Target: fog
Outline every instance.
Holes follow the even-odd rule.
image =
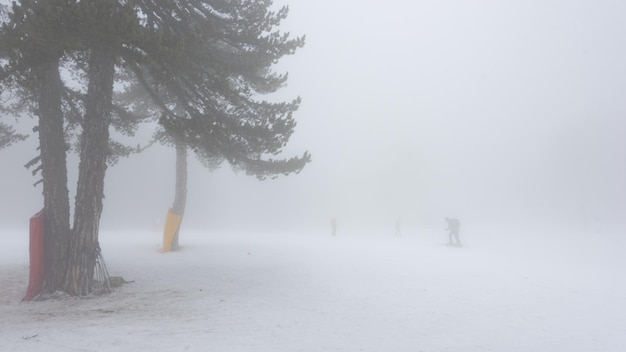
[[[290,99],[300,95],[304,101],[296,115],[298,125],[284,156],[311,152],[313,160],[300,174],[261,182],[242,173],[236,174],[226,165],[212,173],[190,157],[188,202],[184,226],[199,228],[327,229],[330,234],[330,217],[338,218],[339,229],[378,228],[393,232],[394,222],[400,218],[408,229],[443,228],[445,216],[458,217],[465,228],[521,229],[574,228],[600,234],[624,225],[626,165],[626,98],[626,3],[615,1],[398,1],[320,1],[290,2],[290,15],[281,28],[295,35],[306,35],[305,47],[276,66],[278,71],[289,71],[289,83],[275,98]],[[103,228],[129,227],[148,228],[161,221],[173,200],[175,150],[156,146],[109,167],[106,179]],[[41,186],[32,187],[37,180],[22,166],[35,155],[37,142],[34,136],[27,141],[0,151],[2,170],[0,218],[3,224],[22,225],[42,206]],[[76,157],[70,159],[71,191],[75,188]],[[29,131],[34,120],[24,120],[19,130]],[[139,133],[148,137],[149,129]]]

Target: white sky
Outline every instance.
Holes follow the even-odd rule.
[[[347,179],[355,180],[356,190],[347,197],[360,204],[369,200],[364,188],[403,190],[405,199],[393,198],[411,210],[429,208],[439,217],[440,212],[486,220],[503,217],[519,223],[518,217],[556,217],[571,222],[584,212],[595,220],[610,221],[624,210],[625,143],[621,135],[626,129],[624,93],[626,89],[626,3],[615,1],[391,1],[384,4],[372,1],[330,3],[323,1],[291,4],[292,26],[307,35],[307,47],[294,59],[290,87],[302,93],[304,100],[299,133],[309,136],[324,133],[325,148],[315,138],[308,139],[317,162],[330,164]],[[317,119],[316,126],[306,129],[307,119]],[[386,182],[376,182],[382,172]],[[309,65],[305,72],[297,69]]]
[[[412,226],[444,226],[443,216],[458,216],[462,223],[474,226],[511,223],[515,226],[538,226],[550,223],[603,230],[622,220],[626,204],[626,142],[623,137],[626,126],[626,3],[619,1],[564,0],[532,1],[385,1],[318,1],[289,1],[290,16],[281,28],[295,35],[306,34],[307,46],[278,66],[290,72],[290,80],[280,97],[302,96],[303,104],[295,116],[299,123],[288,152],[299,154],[308,149],[314,158],[301,174],[259,183],[256,179],[230,173],[228,166],[212,174],[192,163],[187,224],[218,226],[329,226],[329,218],[335,215],[344,226],[391,226],[398,216]],[[141,224],[163,215],[173,200],[174,151],[156,147],[145,155],[124,161],[109,170],[103,223]],[[35,180],[21,167],[34,148],[25,144],[0,151],[0,161],[8,166],[2,192],[8,195],[0,204],[7,219],[26,218],[38,208],[37,191],[28,186]],[[13,189],[28,195],[16,205]]]

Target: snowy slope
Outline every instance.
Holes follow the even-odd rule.
[[[540,234],[460,233],[467,246],[459,248],[445,246],[444,231],[415,231],[398,238],[382,231],[368,234],[342,233],[335,238],[323,233],[184,233],[181,238],[182,252],[159,254],[159,233],[103,232],[100,240],[110,273],[135,281],[106,296],[81,299],[62,297],[54,300],[20,302],[28,283],[28,248],[26,230],[1,232],[4,244],[0,249],[0,351],[435,351],[623,351],[626,346],[626,286],[622,274],[626,261],[622,253],[626,241],[614,234]]]

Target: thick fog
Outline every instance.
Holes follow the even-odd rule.
[[[306,35],[306,46],[275,67],[290,74],[288,85],[273,98],[291,99],[301,95],[303,102],[296,116],[298,125],[284,156],[300,155],[308,149],[314,160],[299,174],[261,182],[243,173],[234,174],[228,165],[211,173],[190,156],[187,211],[184,226],[199,228],[329,229],[331,218],[336,217],[340,228],[388,228],[391,233],[397,219],[410,228],[443,228],[445,216],[458,217],[466,227],[575,228],[593,232],[610,231],[623,222],[626,205],[626,20],[626,3],[618,1],[495,1],[325,1],[290,1],[290,15],[281,28],[295,35]],[[129,227],[148,228],[162,220],[174,197],[174,149],[156,146],[122,161],[107,170],[103,228]],[[37,139],[33,138],[0,151],[2,170],[0,217],[4,224],[26,225],[29,216],[42,206],[41,186],[31,187],[38,179],[22,166],[36,154]],[[76,157],[70,161],[71,189],[75,188]],[[29,131],[34,120],[26,120],[20,130]],[[152,131],[142,130],[139,134],[148,137]]]

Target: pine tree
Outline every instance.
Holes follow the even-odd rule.
[[[67,146],[65,141],[61,95],[64,90],[59,71],[60,62],[64,51],[72,40],[70,31],[65,31],[61,25],[68,14],[61,6],[62,1],[23,1],[18,4],[14,2],[8,21],[3,24],[0,34],[0,55],[5,61],[0,79],[7,88],[19,91],[17,106],[25,106],[38,116],[38,125],[36,129],[39,135],[40,153],[29,165],[37,165],[34,172],[40,171],[43,183],[46,260],[46,291],[52,292],[60,289],[66,270],[67,245],[69,240],[69,200],[67,184],[66,152]]]
[[[64,284],[65,291],[73,295],[88,295],[91,291],[97,254],[100,250],[98,241],[100,217],[103,211],[104,183],[108,160],[111,156],[109,137],[109,130],[111,123],[113,95],[116,63],[123,54],[124,47],[133,45],[139,30],[137,14],[130,3],[121,4],[116,0],[79,1],[77,8],[78,19],[84,22],[81,43],[85,46],[86,61],[86,74],[88,82],[85,103],[85,111],[80,139],[80,153],[79,172],[76,196],[74,221],[71,233],[69,255],[69,271]]]
[[[101,1],[23,0],[13,5],[8,23],[3,26],[0,35],[0,54],[6,63],[3,68],[2,81],[21,90],[23,101],[31,100],[37,102],[33,110],[39,117],[40,155],[29,164],[42,164],[34,170],[41,170],[44,189],[44,199],[47,264],[46,291],[63,290],[74,295],[84,295],[90,293],[96,253],[98,249],[97,237],[102,206],[104,179],[107,161],[111,156],[109,140],[109,126],[111,122],[111,102],[116,63],[122,47],[135,39],[137,24],[136,14],[130,5],[111,0]],[[74,226],[70,229],[66,161],[67,142],[64,115],[67,122],[80,130],[80,165],[74,216]],[[83,71],[87,81],[87,94],[75,93],[63,85],[59,72],[62,62],[78,76]]]
[[[176,147],[176,189],[173,209],[180,217],[184,214],[186,194],[186,167],[187,147],[191,148],[202,163],[214,169],[224,160],[236,168],[263,179],[269,176],[299,172],[310,159],[309,153],[288,159],[273,159],[287,143],[295,127],[293,116],[300,102],[299,98],[289,102],[271,102],[259,100],[260,95],[275,92],[287,82],[287,76],[274,73],[271,66],[285,55],[292,54],[304,44],[304,38],[289,39],[289,34],[282,34],[275,29],[287,15],[289,9],[285,6],[277,12],[271,11],[272,1],[238,1],[222,2],[191,1],[180,7],[159,8],[160,13],[150,12],[155,9],[148,6],[141,9],[147,18],[146,26],[157,30],[164,43],[177,43],[176,50],[149,48],[158,54],[149,56],[159,60],[149,60],[140,68],[134,65],[134,71],[143,88],[161,110],[161,125],[165,131],[161,140]],[[177,232],[172,248],[179,246]]]
[[[287,14],[287,7],[272,13],[270,1],[191,0],[182,3],[177,1],[57,0],[20,0],[9,12],[9,19],[0,32],[0,81],[22,91],[21,100],[34,102],[32,109],[39,117],[40,155],[31,163],[42,171],[46,220],[46,235],[52,246],[45,286],[48,291],[62,290],[73,295],[90,294],[98,242],[98,233],[107,163],[115,160],[117,150],[126,153],[130,150],[110,141],[109,130],[112,125],[130,132],[138,119],[127,108],[112,105],[113,90],[116,74],[131,75],[141,86],[159,110],[161,127],[170,142],[179,146],[179,169],[185,169],[187,148],[191,148],[203,162],[215,165],[225,160],[235,167],[260,178],[299,171],[310,159],[309,153],[287,159],[277,159],[296,126],[292,115],[301,100],[277,103],[259,100],[261,94],[274,92],[286,82],[288,76],[276,74],[270,69],[282,56],[291,54],[304,43],[304,38],[290,39],[288,34],[282,34],[275,29]],[[66,153],[73,134],[77,135],[80,163],[73,225],[70,229],[67,183]],[[75,75],[85,90],[73,90],[65,85],[59,74],[61,67]],[[174,204],[184,211],[185,194],[178,194]],[[10,128],[5,128],[6,136],[12,136]]]

